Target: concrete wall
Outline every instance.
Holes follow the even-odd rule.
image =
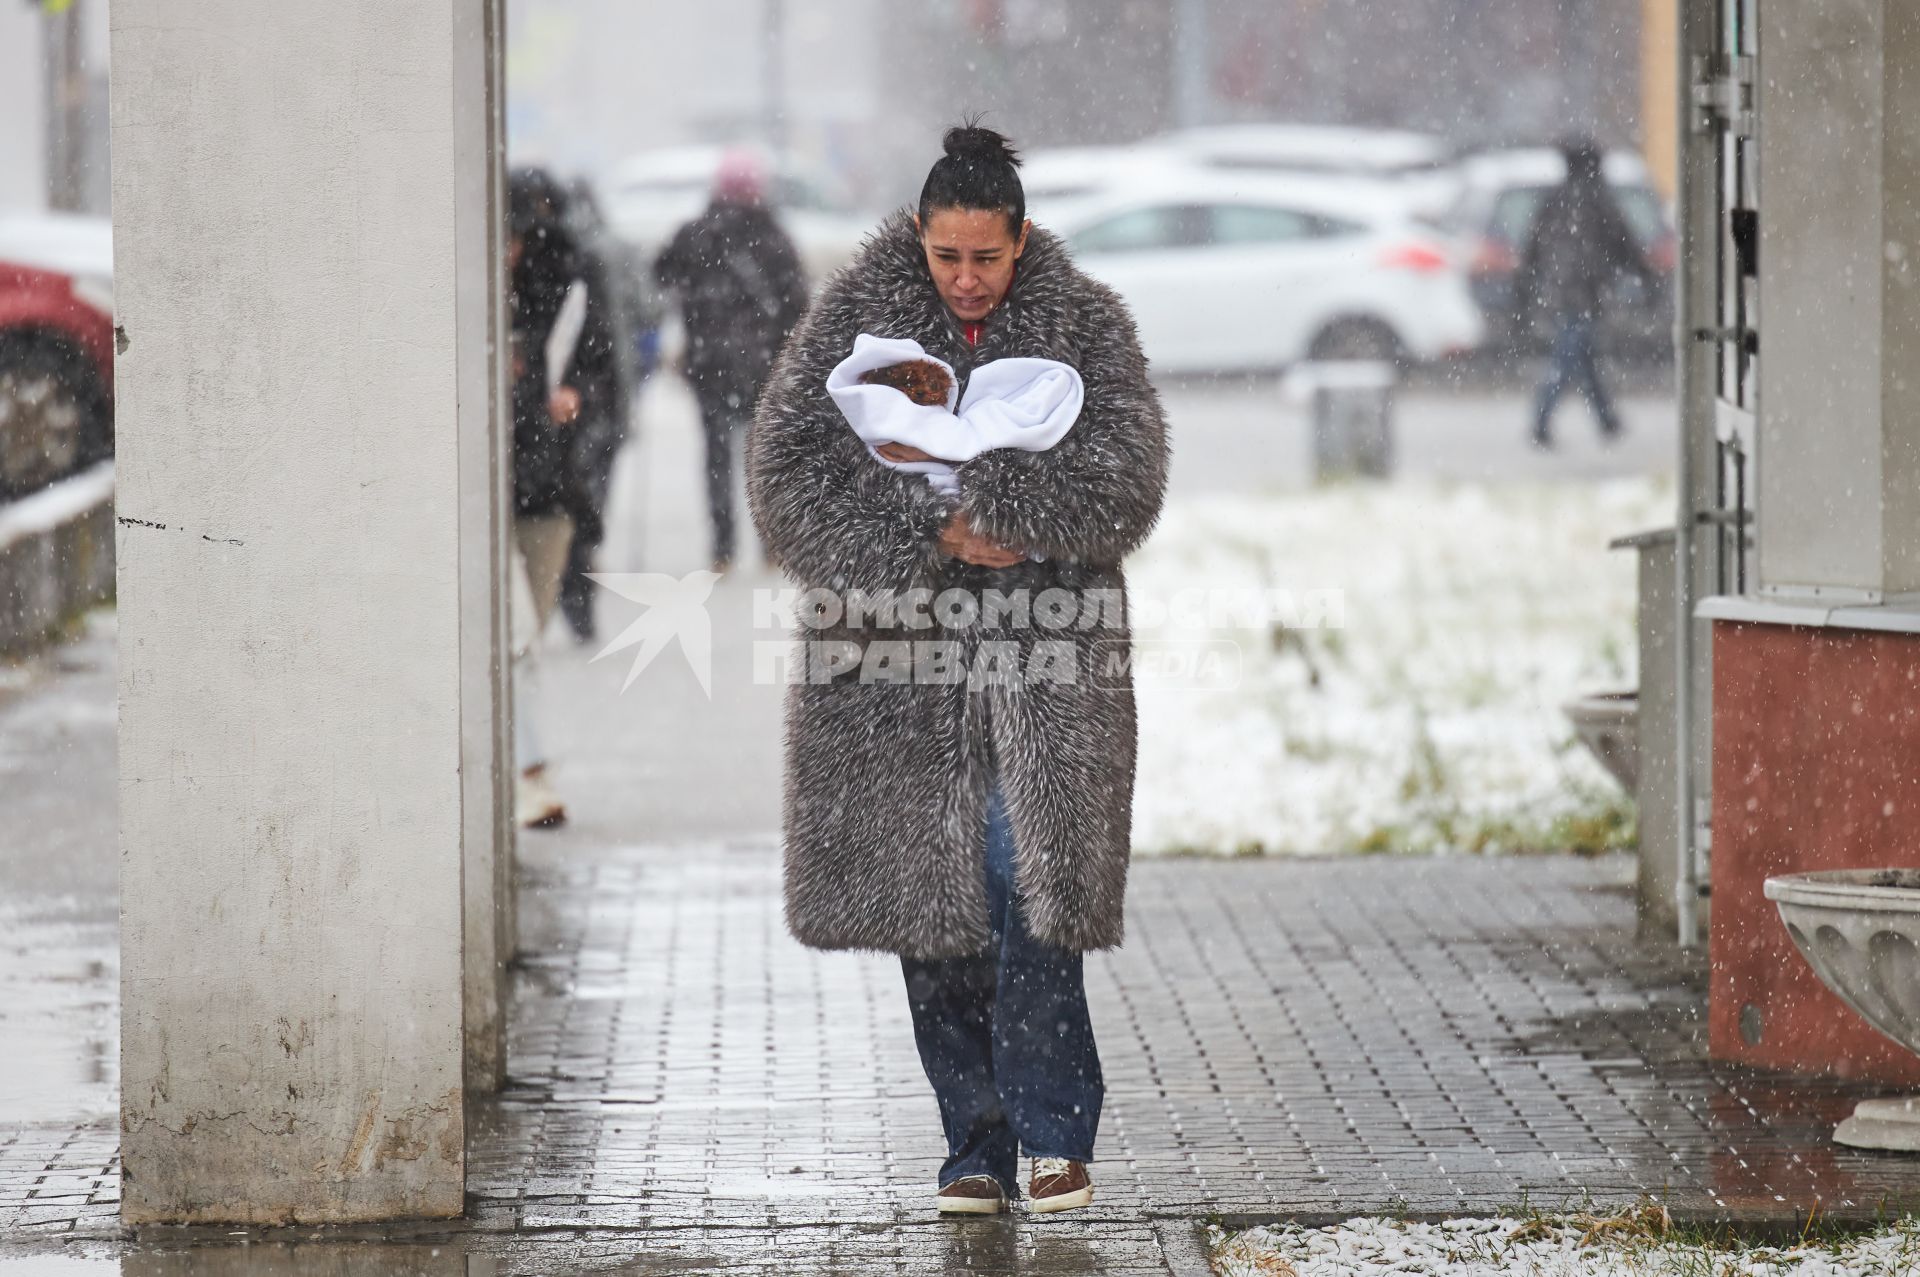
[[[322,6],[262,5],[250,0],[114,0],[113,132],[119,320],[127,338],[118,366],[124,1217],[129,1221],[322,1221],[458,1214],[463,1184],[463,832],[481,808],[462,778],[493,708],[472,672],[493,624],[491,591],[463,588],[465,555],[495,555],[494,538],[462,541],[493,482],[461,437],[487,425],[486,273],[487,217],[468,167],[486,158],[487,117],[472,95],[487,9],[461,0],[343,0]]]
[[[484,354],[507,349],[505,259],[505,85],[500,50],[505,24],[504,0],[471,0],[462,20],[483,22],[485,39],[475,41],[467,28],[456,54],[454,116],[461,124],[455,152],[459,370],[462,728],[466,996],[467,1086],[469,1093],[496,1091],[505,1081],[506,966],[515,951],[511,726],[509,718],[508,517],[509,489],[505,364]],[[484,131],[470,126],[475,116],[485,120]]]
[[[1920,301],[1914,257],[1920,250],[1920,16],[1897,0],[1816,0],[1762,7],[1760,106],[1761,315],[1758,576],[1762,591],[1876,599],[1920,590],[1920,380],[1909,373],[1920,361]]]
[[[1639,814],[1636,889],[1639,935],[1670,940],[1676,934],[1679,825],[1677,818],[1678,748],[1676,709],[1678,674],[1676,659],[1675,540],[1670,530],[1633,537],[1637,559],[1637,624],[1639,677],[1636,721],[1638,770],[1635,798]]]

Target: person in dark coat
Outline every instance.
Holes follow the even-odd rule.
[[[656,260],[657,281],[679,297],[686,329],[685,373],[698,400],[706,436],[707,495],[712,527],[713,570],[726,571],[735,555],[734,485],[736,441],[752,417],[755,404],[775,358],[806,307],[807,287],[798,254],[763,201],[763,179],[757,163],[746,152],[735,152],[723,160],[709,207],[696,219],[681,229]]]
[[[572,512],[578,501],[572,435],[584,402],[578,383],[578,344],[563,354],[567,367],[549,369],[547,349],[572,295],[582,288],[578,248],[563,225],[560,187],[543,169],[523,168],[509,175],[507,240],[510,395],[512,426],[513,571],[511,593],[517,819],[525,827],[547,827],[565,822],[565,807],[545,780],[548,760],[537,724],[537,643],[555,606],[573,532]]]
[[[572,476],[568,506],[574,531],[560,585],[560,608],[578,637],[584,641],[594,636],[593,584],[586,574],[595,569],[594,557],[605,537],[606,507],[615,460],[628,439],[637,373],[631,330],[643,319],[630,282],[621,276],[621,248],[602,222],[589,187],[580,181],[561,191],[563,224],[576,245],[578,278],[585,284],[586,306],[569,381],[581,394],[580,416],[568,435]]]
[[[1617,439],[1623,427],[1599,369],[1596,340],[1609,289],[1621,274],[1634,274],[1656,285],[1656,274],[1621,211],[1603,174],[1604,153],[1596,143],[1582,139],[1564,144],[1567,178],[1545,197],[1535,217],[1516,281],[1517,295],[1536,324],[1544,324],[1553,334],[1548,371],[1536,397],[1532,436],[1537,447],[1551,447],[1550,420],[1555,407],[1569,389],[1578,389],[1597,419],[1603,439]]]
[[[1169,462],[1166,424],[1128,308],[1112,290],[1077,270],[1061,240],[1028,222],[1014,153],[999,134],[972,126],[950,131],[914,212],[891,216],[826,286],[788,346],[760,403],[748,444],[749,498],[759,534],[805,598],[843,600],[802,626],[786,705],[784,839],[786,921],[796,938],[815,948],[878,950],[901,955],[918,1049],[937,1098],[949,1145],[935,1203],[941,1212],[998,1213],[1015,1197],[1019,1151],[1035,1158],[1028,1194],[1040,1212],[1086,1205],[1103,1084],[1083,987],[1082,952],[1121,943],[1137,738],[1121,560],[1144,541],[1161,510]],[[996,447],[955,465],[956,493],[888,465],[937,459],[893,442],[869,451],[830,397],[826,380],[861,335],[913,341],[965,381],[985,362],[1020,357],[1061,361],[1079,372],[1085,395],[1071,429],[1045,452]],[[1028,617],[998,611],[994,599],[1027,601]],[[870,604],[896,601],[897,624]]]

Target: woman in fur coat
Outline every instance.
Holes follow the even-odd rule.
[[[1078,271],[1059,239],[1027,222],[1016,153],[997,132],[970,126],[949,131],[916,211],[894,214],[825,288],[785,350],[758,408],[747,451],[752,514],[765,545],[802,591],[803,611],[787,703],[784,825],[786,914],[793,934],[815,948],[882,950],[902,956],[916,1039],[950,1142],[935,1204],[941,1212],[998,1213],[1016,1196],[1020,1149],[1034,1159],[1029,1208],[1045,1212],[1086,1205],[1103,1086],[1083,988],[1081,952],[1121,942],[1137,737],[1121,561],[1148,536],[1162,505],[1168,458],[1166,427],[1128,309],[1115,293]],[[869,451],[827,392],[827,379],[861,335],[913,341],[965,382],[976,366],[1004,358],[1047,358],[1077,369],[1085,394],[1071,429],[1045,452],[998,447],[957,463],[957,493],[887,464],[943,459],[899,443]]]

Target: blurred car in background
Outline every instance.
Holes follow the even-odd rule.
[[[1152,145],[1207,167],[1250,173],[1317,175],[1377,181],[1416,215],[1435,214],[1451,205],[1459,196],[1460,180],[1449,144],[1434,135],[1405,130],[1359,127],[1272,123],[1244,123],[1185,129],[1161,135]]]
[[[108,219],[65,215],[0,215],[0,499],[17,498],[112,455],[113,362],[112,233]]]
[[[1104,193],[1157,172],[1198,167],[1192,157],[1175,150],[1150,144],[1129,145],[1097,145],[1037,149],[1024,155],[1020,170],[1022,184],[1029,206],[1052,207]]]
[[[1035,208],[1034,220],[1065,237],[1080,267],[1116,288],[1129,301],[1155,372],[1194,373],[1272,370],[1310,359],[1435,360],[1470,349],[1482,340],[1482,320],[1447,244],[1372,183],[1229,172],[1147,173],[1123,187]]]
[[[1556,148],[1531,147],[1488,151],[1465,157],[1460,163],[1461,191],[1452,207],[1437,220],[1465,263],[1471,292],[1487,319],[1490,349],[1496,352],[1533,352],[1543,348],[1552,335],[1534,330],[1513,285],[1539,208],[1547,193],[1565,179],[1565,160]],[[1673,281],[1679,243],[1670,216],[1639,155],[1618,150],[1607,155],[1604,171],[1625,219],[1662,281],[1651,289],[1631,276],[1618,280],[1601,328],[1602,346],[1615,352],[1651,358],[1670,357],[1672,351]]]
[[[638,154],[607,171],[596,181],[605,217],[613,233],[650,258],[659,252],[677,230],[700,213],[708,205],[722,158],[736,148],[716,145],[667,148]],[[767,201],[798,250],[810,281],[816,285],[850,258],[877,219],[858,213],[833,193],[830,184],[793,161],[773,162],[761,154],[767,178]]]
[[[1377,183],[1380,197],[1400,203],[1415,215],[1434,215],[1453,204],[1461,188],[1447,143],[1430,135],[1400,130],[1284,124],[1237,124],[1175,131],[1134,144],[1051,148],[1029,152],[1022,167],[1022,180],[1030,203],[1050,205],[1100,194],[1153,175],[1224,170],[1236,174],[1338,178],[1358,183]]]

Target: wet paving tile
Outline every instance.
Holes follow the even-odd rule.
[[[1864,1091],[1836,1083],[1778,1079],[1709,1065],[1704,1057],[1702,971],[1685,954],[1633,944],[1631,907],[1612,860],[1374,860],[1338,862],[1148,862],[1138,866],[1126,948],[1089,963],[1090,992],[1110,1085],[1101,1146],[1099,1221],[1186,1214],[1366,1213],[1408,1208],[1484,1211],[1521,1202],[1629,1201],[1651,1193],[1689,1214],[1770,1217],[1813,1208],[1844,1214],[1920,1204],[1920,1167],[1831,1145],[1830,1127]],[[496,1104],[503,1132],[473,1190],[497,1208],[527,1210],[523,1186],[559,1175],[588,1192],[584,1213],[630,1198],[698,1203],[703,1218],[904,1223],[922,1217],[941,1146],[934,1111],[915,1057],[894,961],[807,952],[783,934],[773,849],[735,844],[629,853],[597,862],[533,856],[527,870],[526,962],[513,1033],[514,1082]]]
[[[1702,971],[1677,951],[1636,947],[1618,863],[1566,859],[1159,862],[1138,865],[1126,948],[1089,962],[1089,986],[1109,1084],[1094,1208],[1068,1220],[936,1221],[928,1203],[942,1148],[934,1107],[915,1055],[896,961],[810,952],[789,940],[780,921],[777,855],[769,845],[739,842],[565,856],[531,848],[524,864],[509,1087],[476,1107],[469,1167],[470,1221],[447,1243],[503,1272],[1161,1273],[1191,1271],[1167,1251],[1197,1217],[1325,1217],[1378,1212],[1481,1213],[1526,1202],[1549,1208],[1659,1196],[1678,1212],[1754,1220],[1920,1208],[1920,1164],[1836,1147],[1828,1135],[1862,1090],[1714,1066],[1704,1059]],[[97,1119],[71,1128],[0,1128],[0,1231],[8,1240],[117,1237],[115,1128]]]

